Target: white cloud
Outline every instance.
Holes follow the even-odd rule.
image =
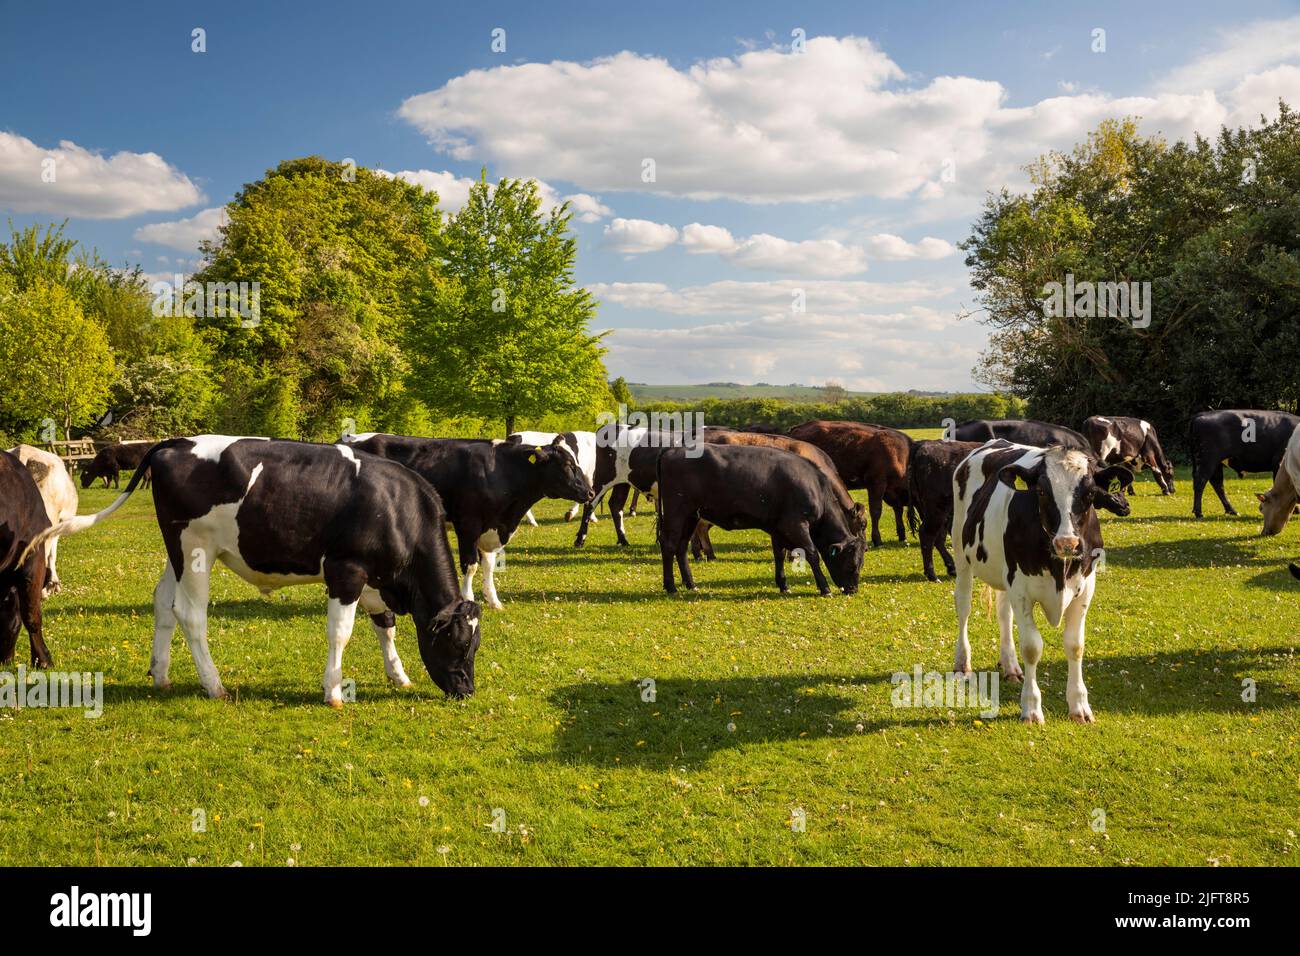
[[[0,131],[0,207],[19,213],[38,213],[94,219],[123,218],[150,212],[173,211],[201,202],[205,196],[187,176],[155,153],[137,153],[122,151],[106,156],[64,139],[56,148],[42,148],[29,139],[13,133]],[[45,182],[43,176],[53,159],[54,182]]]
[[[867,241],[866,250],[872,258],[884,260],[934,260],[951,256],[957,252],[956,247],[945,240],[933,237],[925,237],[915,243],[911,243],[899,236],[887,233],[881,233],[871,236]]]
[[[639,219],[616,218],[604,227],[603,240],[604,244],[615,251],[627,254],[637,254],[658,251],[676,242],[678,237],[678,230],[670,225]]]
[[[1207,90],[1221,90],[1239,83],[1243,77],[1282,63],[1300,61],[1300,15],[1286,19],[1260,20],[1219,34],[1217,49],[1204,53],[1166,75],[1158,84],[1158,90],[1169,92],[1197,92]]]
[[[178,220],[144,225],[134,231],[133,236],[136,240],[154,243],[185,251],[197,251],[201,240],[213,240],[217,238],[218,228],[224,221],[225,207],[220,206],[206,209],[190,217]]]
[[[472,71],[403,102],[399,114],[425,134],[435,148],[459,159],[489,159],[510,173],[536,175],[591,190],[626,190],[710,199],[723,197],[752,202],[813,201],[862,196],[943,200],[931,213],[966,216],[990,187],[1025,185],[1021,166],[1050,149],[1068,149],[1105,117],[1140,116],[1143,131],[1174,139],[1216,133],[1221,124],[1281,92],[1300,98],[1293,75],[1276,67],[1295,54],[1300,18],[1247,27],[1227,36],[1225,48],[1171,74],[1155,95],[1116,97],[1063,84],[1064,94],[1013,108],[1001,83],[962,75],[913,80],[868,38],[815,37],[801,56],[769,48],[677,67],[662,58],[624,51],[586,63],[531,63]],[[655,160],[654,183],[641,180],[645,158]],[[1274,68],[1244,89],[1243,76]]]
[[[1273,120],[1279,113],[1279,99],[1284,100],[1292,107],[1300,107],[1300,67],[1292,65],[1282,65],[1266,71],[1245,77],[1228,95],[1233,109],[1228,121],[1230,126],[1236,127],[1257,125],[1261,115]]]
[[[426,169],[401,171],[394,173],[377,167],[374,172],[380,175],[396,178],[422,187],[428,191],[436,192],[439,197],[439,206],[445,212],[454,214],[464,206],[468,199],[470,189],[478,181],[470,177],[462,177],[448,171],[437,171]],[[555,188],[540,180],[534,180],[537,185],[543,208],[548,210],[566,201],[571,204],[571,211],[575,218],[584,223],[596,222],[610,215],[612,211],[600,202],[599,198],[585,193],[575,193],[561,197]]]
[[[885,283],[863,281],[782,279],[770,281],[746,281],[724,280],[696,286],[674,288],[664,283],[648,282],[591,284],[587,287],[596,297],[630,309],[655,311],[686,316],[749,316],[760,314],[791,316],[795,293],[802,293],[807,313],[850,315],[859,314],[863,308],[906,305],[951,294],[951,286],[919,281]]]
[[[682,229],[682,243],[691,254],[727,253],[735,250],[737,243],[730,231],[722,227],[691,222]]]

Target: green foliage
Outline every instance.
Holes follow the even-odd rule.
[[[568,231],[571,216],[565,206],[543,216],[536,182],[505,179],[491,186],[484,177],[471,188],[468,201],[439,237],[437,248],[440,264],[424,271],[406,338],[412,369],[410,387],[439,415],[469,415],[501,421],[507,433],[522,421],[534,424],[542,416],[593,412],[609,402],[599,336],[587,331],[596,307],[588,292],[573,282],[576,241]]]
[[[1300,399],[1300,322],[1300,118],[1283,104],[1279,116],[1254,128],[1222,132],[1217,140],[1172,144],[1140,136],[1133,121],[1105,123],[1070,154],[1045,156],[1030,170],[1036,187],[1029,195],[992,197],[964,247],[986,321],[994,330],[978,374],[986,382],[1027,399],[1029,415],[1075,426],[1091,414],[1136,414],[1155,423],[1167,449],[1183,444],[1188,417],[1199,410],[1218,407],[1295,407]],[[1046,282],[1064,282],[1067,272],[1078,282],[1145,281],[1153,284],[1150,327],[1136,329],[1117,317],[1069,318],[1045,316],[1042,304]]]
[[[346,417],[376,428],[396,428],[421,416],[405,390],[406,362],[397,343],[397,331],[404,326],[415,274],[429,265],[440,222],[436,194],[368,170],[311,157],[283,162],[257,182],[246,185],[228,206],[228,220],[218,240],[203,246],[209,264],[193,277],[198,282],[259,282],[260,322],[247,328],[240,315],[204,316],[198,326],[213,334],[217,374],[229,384],[214,419],[233,431],[314,438],[336,437]]]
[[[114,360],[105,332],[94,320],[87,317],[68,290],[37,275],[23,292],[7,294],[0,305],[0,355],[5,355],[6,369],[0,380],[0,405],[19,420],[36,421],[52,419],[69,438],[72,426],[103,407],[114,372]]]
[[[938,396],[921,396],[908,393],[885,393],[864,398],[848,397],[836,402],[793,402],[776,399],[707,399],[696,402],[641,402],[636,410],[646,412],[699,412],[706,424],[735,427],[753,424],[771,425],[786,430],[803,422],[816,419],[858,421],[898,428],[941,428],[944,420],[950,418],[956,422],[974,418],[1024,418],[1025,404],[1019,398],[1003,393],[979,393]]]

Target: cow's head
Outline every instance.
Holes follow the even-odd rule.
[[[855,531],[852,537],[833,544],[826,548],[822,555],[832,580],[846,594],[854,594],[858,589],[860,574],[865,552],[865,539],[859,531]]]
[[[424,627],[417,630],[418,647],[427,671],[435,684],[449,696],[458,698],[470,695],[474,692],[474,658],[480,642],[481,607],[475,601],[461,600],[444,608]]]
[[[1112,494],[1109,490],[1111,483],[1117,480],[1124,484],[1132,480],[1132,472],[1119,464],[1098,470],[1095,460],[1079,452],[1053,446],[1045,451],[1035,464],[1027,466],[1018,463],[1005,466],[998,473],[999,481],[1018,491],[1017,482],[1024,483],[1029,493],[1036,495],[1039,520],[1044,533],[1050,537],[1052,551],[1060,559],[1070,559],[1083,557],[1082,529],[1089,513],[1095,506],[1126,517],[1131,511],[1122,493]]]
[[[529,463],[539,477],[544,497],[570,500],[585,503],[592,498],[593,492],[590,484],[567,447],[562,436],[557,435],[550,445],[536,447],[529,452]]]
[[[81,485],[83,489],[88,489],[97,477],[101,477],[101,473],[98,460],[96,459],[84,463],[81,470],[80,477]]]
[[[1291,516],[1300,498],[1284,464],[1278,472],[1273,485],[1268,492],[1256,495],[1264,521],[1261,535],[1270,536],[1280,533]]]

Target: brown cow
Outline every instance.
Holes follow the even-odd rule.
[[[790,452],[808,460],[827,476],[829,483],[834,490],[841,506],[852,514],[855,526],[860,530],[865,527],[865,508],[852,500],[831,458],[819,448],[807,442],[777,434],[709,429],[704,432],[704,441],[711,444],[745,445],[757,447],[774,447]],[[715,556],[709,535],[710,523],[701,519],[694,533],[691,544],[693,557],[699,561],[702,555],[706,560],[713,560]]]
[[[903,512],[908,503],[907,466],[913,440],[903,432],[889,427],[855,422],[814,420],[795,426],[788,433],[791,437],[808,442],[822,449],[833,461],[847,489],[864,489],[868,491],[872,530],[872,545],[878,547],[882,544],[879,527],[883,504],[888,503],[895,512],[897,536],[900,541],[906,541]]]
[[[949,576],[955,576],[955,565],[945,543],[951,524],[953,509],[953,475],[959,463],[983,443],[948,440],[924,440],[914,444],[908,468],[909,494],[908,519],[913,531],[917,530],[916,514],[920,515],[919,534],[924,574],[929,581],[937,581],[933,560],[933,550],[937,547]]]

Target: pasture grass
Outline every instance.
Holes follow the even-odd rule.
[[[1085,673],[1098,723],[1080,727],[1067,720],[1060,632],[1044,627],[1044,728],[1019,724],[1018,685],[1001,683],[1001,715],[984,720],[972,711],[891,706],[893,672],[950,669],[953,650],[952,584],[925,582],[915,541],[868,552],[859,595],[817,598],[809,573],[792,577],[792,595],[775,592],[767,543],[758,533],[713,533],[719,561],[695,566],[699,592],[664,596],[651,515],[629,519],[630,549],[617,548],[608,519],[594,525],[586,549],[576,553],[558,501],[539,506],[540,528],[521,528],[498,580],[506,610],[486,613],[474,698],[445,700],[422,670],[409,619],[400,621],[399,648],[415,688],[391,689],[369,627],[360,621],[344,661],[358,698],[337,714],[321,702],[325,614],[323,588],[305,586],[265,598],[223,568],[214,577],[210,627],[212,655],[235,702],[206,700],[179,632],[168,693],[150,685],[151,594],[163,555],[149,493],[138,493],[110,521],[61,544],[62,593],[46,603],[46,635],[58,669],[104,672],[106,707],[97,721],[71,710],[0,711],[0,864],[680,864],[1180,864],[1295,864],[1299,826],[1300,588],[1285,566],[1300,550],[1294,523],[1280,538],[1260,539],[1251,493],[1268,485],[1261,479],[1229,482],[1241,518],[1190,518],[1190,479],[1181,473],[1177,497],[1163,498],[1142,478],[1130,519],[1103,518],[1108,561],[1090,616]],[[996,623],[978,601],[971,632],[976,669],[996,668]],[[82,513],[105,506],[112,491],[82,492]],[[643,702],[640,679],[655,679],[655,701]],[[1258,687],[1253,704],[1241,698],[1245,678]],[[197,809],[206,816],[206,832],[193,832]],[[801,809],[807,830],[791,827]]]

